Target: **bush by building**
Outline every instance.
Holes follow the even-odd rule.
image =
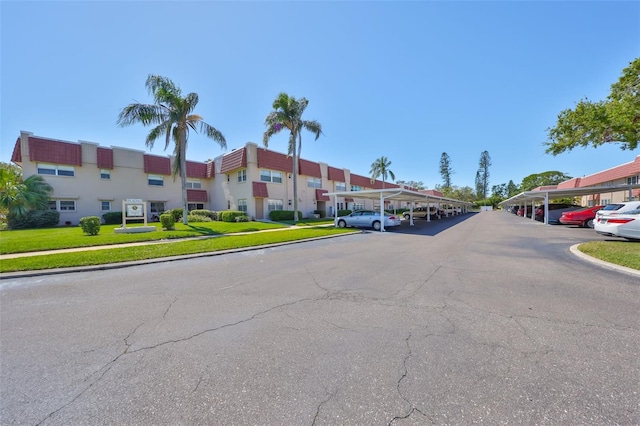
[[[19,217],[10,213],[7,218],[8,229],[24,229],[41,228],[57,226],[59,222],[60,215],[58,211],[52,210],[31,210]]]
[[[89,235],[98,235],[100,228],[100,218],[96,216],[89,216],[81,218],[79,223],[81,228],[82,228],[83,232]]]

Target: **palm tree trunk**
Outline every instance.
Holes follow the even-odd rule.
[[[180,172],[182,195],[183,219],[183,224],[186,225],[188,224],[188,200],[186,183],[187,179],[186,172],[186,129],[180,129],[180,145],[179,150],[180,154]]]
[[[298,208],[297,181],[298,173],[298,163],[296,145],[295,140],[294,140],[292,152],[293,156],[293,185],[294,207],[294,224],[298,222],[298,218],[297,214]],[[301,134],[298,132],[298,138],[301,138]]]

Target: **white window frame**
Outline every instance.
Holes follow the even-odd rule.
[[[186,187],[189,189],[202,189],[202,184],[201,180],[197,179],[188,179],[186,182]]]
[[[263,182],[278,183],[282,183],[283,176],[282,172],[274,171],[265,169],[261,169],[260,174],[260,180]]]
[[[75,200],[67,199],[57,199],[53,200],[48,200],[48,210],[55,210],[61,212],[73,212],[77,211],[77,204]],[[69,209],[69,203],[72,203],[72,207]]]
[[[191,203],[187,203],[187,209],[188,211],[197,210],[204,210],[204,203],[200,203],[192,202]]]
[[[100,200],[101,206],[101,211],[103,212],[107,212],[111,211],[111,201],[104,200]]]
[[[344,182],[335,182],[335,190],[338,191],[346,191],[346,183]]]
[[[164,176],[160,175],[150,174],[149,173],[147,179],[149,187],[150,186],[157,186],[161,187],[164,186]],[[151,183],[152,182],[159,182],[159,184]]]
[[[75,177],[75,167],[71,166],[64,165],[60,165],[45,163],[37,163],[37,174],[42,175],[46,175],[66,177]]]
[[[154,213],[158,214],[158,216],[164,212],[166,210],[164,201],[150,201],[149,204],[150,213]],[[162,209],[158,211],[158,206],[159,208],[161,205]]]
[[[100,169],[100,178],[106,180],[110,180],[111,176],[111,171],[108,169]]]
[[[638,184],[638,183],[640,180],[640,176],[632,176],[627,178],[627,185],[633,185]]]
[[[362,191],[364,189],[361,186],[357,185],[351,185],[351,189],[350,190],[354,192],[358,191]]]
[[[248,210],[247,205],[247,199],[239,199],[238,202],[238,210],[241,211],[246,214]]]
[[[237,182],[239,183],[246,182],[247,180],[247,171],[246,169],[242,169],[237,172]]]
[[[282,199],[268,199],[267,205],[268,207],[268,212],[279,210],[283,210],[284,208]]]
[[[312,177],[308,177],[307,180],[307,186],[310,188],[322,188],[322,182],[321,178]]]

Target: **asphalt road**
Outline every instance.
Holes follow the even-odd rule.
[[[254,251],[109,270],[4,280],[0,281],[0,424],[51,425],[156,424],[259,425],[562,424],[640,424],[640,278],[588,263],[568,252],[571,244],[600,238],[592,230],[547,226],[501,212],[485,212],[428,223],[422,220],[385,233],[372,232]]]

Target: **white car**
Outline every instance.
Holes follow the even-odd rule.
[[[594,224],[594,230],[598,233],[603,235],[620,237],[632,240],[640,241],[640,208],[634,210],[626,211],[622,213],[611,214],[600,216]]]
[[[627,202],[608,204],[601,209],[597,211],[596,216],[594,223],[598,222],[599,218],[607,215],[614,214],[618,214],[626,212],[631,210],[640,209],[640,201],[630,201],[632,202]]]
[[[371,210],[357,210],[345,216],[338,217],[336,221],[336,225],[341,228],[348,227],[370,227],[377,231],[381,230],[380,212]],[[386,213],[384,215],[384,228],[393,227],[401,225],[401,220],[399,216]]]

